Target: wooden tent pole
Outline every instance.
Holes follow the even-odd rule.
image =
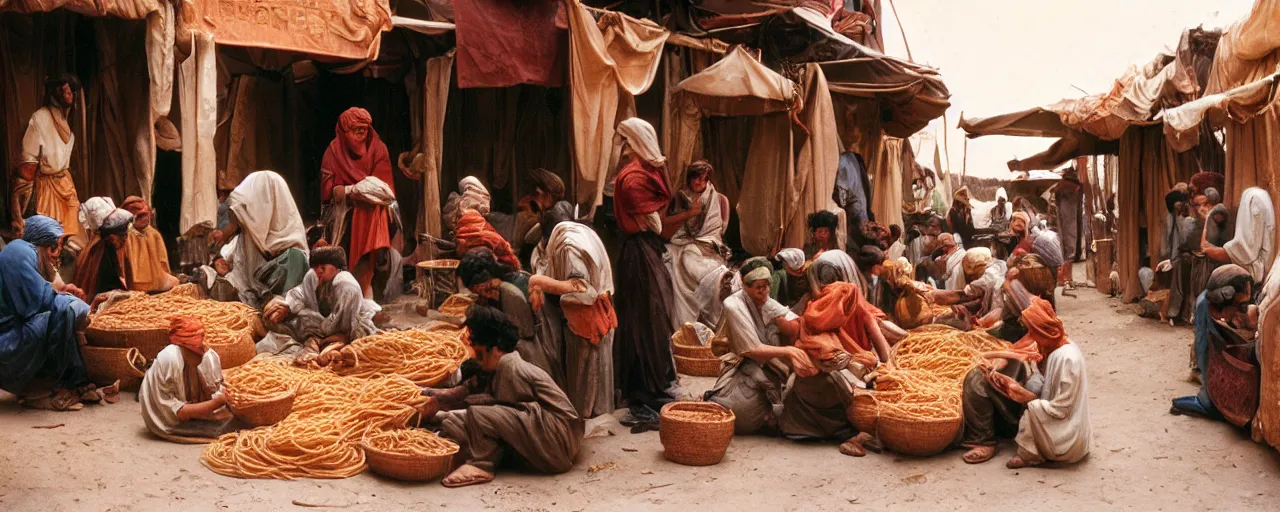
[[[890,5],[894,15],[894,17],[899,29],[909,61],[915,62],[914,61],[905,32],[905,30],[902,24],[895,4],[893,0],[889,0]]]

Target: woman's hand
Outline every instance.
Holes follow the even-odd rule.
[[[545,302],[545,295],[541,288],[535,288],[531,287],[529,300],[531,308],[536,312],[540,312]]]

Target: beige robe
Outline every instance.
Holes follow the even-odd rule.
[[[753,434],[774,422],[782,406],[782,394],[790,369],[784,362],[773,359],[763,365],[745,356],[752,351],[765,345],[777,346],[781,344],[776,322],[779,317],[791,319],[796,315],[772,298],[758,308],[745,291],[739,291],[724,300],[723,324],[730,351],[721,357],[721,373],[712,390],[707,393],[707,399],[728,407],[735,412],[735,433],[740,435]]]
[[[459,454],[468,464],[492,473],[509,450],[523,466],[534,471],[545,473],[562,473],[571,469],[581,448],[584,432],[584,424],[566,394],[558,387],[547,373],[536,366],[523,360],[518,353],[508,353],[501,358],[487,391],[498,402],[493,405],[473,405],[464,410],[443,412],[438,415],[445,436],[457,442],[462,448]]]
[[[685,324],[699,321],[700,305],[697,301],[697,291],[702,279],[713,271],[724,268],[726,262],[721,253],[724,232],[727,227],[724,217],[727,200],[709,184],[696,200],[702,204],[703,213],[682,225],[667,244],[667,250],[670,260],[668,269],[672,277],[674,296],[671,319],[676,330]]]
[[[167,250],[161,234],[152,226],[148,225],[141,230],[130,229],[126,240],[128,282],[131,290],[144,292],[159,291],[172,287],[176,280],[171,274]]]
[[[1033,376],[1026,386],[1028,390],[1038,394],[1039,398],[1028,403],[1026,411],[1020,421],[1016,440],[1019,454],[1026,458],[1071,463],[1081,460],[1089,453],[1091,436],[1086,365],[1080,349],[1073,343],[1067,343],[1050,354],[1046,362],[1046,370],[1042,378],[1038,375]]]
[[[189,442],[196,438],[215,438],[228,430],[229,421],[218,422],[199,420],[180,421],[177,415],[179,410],[188,403],[184,381],[185,360],[180,346],[169,345],[159,353],[148,370],[141,385],[138,397],[144,422],[149,431],[164,439],[177,442]],[[220,358],[215,351],[207,349],[197,369],[207,390],[212,394],[222,388],[223,380]]]

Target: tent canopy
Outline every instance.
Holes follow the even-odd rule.
[[[161,11],[162,0],[0,0],[0,12],[13,12],[26,13],[49,12],[59,9],[64,9],[87,16],[96,17],[104,17],[109,16],[126,19],[136,20],[145,19],[151,12]]]
[[[795,83],[771,70],[758,61],[744,48],[739,46],[732,49],[724,58],[700,72],[685,79],[676,86],[675,92],[682,92],[689,95],[699,107],[711,115],[728,116],[749,116],[788,110],[795,105]]]

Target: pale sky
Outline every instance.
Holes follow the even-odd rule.
[[[985,117],[1047,104],[1066,98],[1106,92],[1129,66],[1149,62],[1163,49],[1174,49],[1183,29],[1204,24],[1205,28],[1225,27],[1249,14],[1253,0],[1076,0],[1072,1],[1022,0],[894,0],[915,62],[939,68],[952,95],[952,106],[947,113],[949,160],[953,173],[961,173],[964,148],[963,132],[955,128],[963,110],[965,117]],[[1046,148],[1056,139],[991,136],[968,140],[968,173],[986,177],[1011,177],[1005,162],[1015,157],[1025,158]],[[881,16],[887,53],[904,59],[907,55],[889,1],[883,1]],[[933,162],[931,153],[920,160]],[[930,128],[942,126],[940,118]]]

